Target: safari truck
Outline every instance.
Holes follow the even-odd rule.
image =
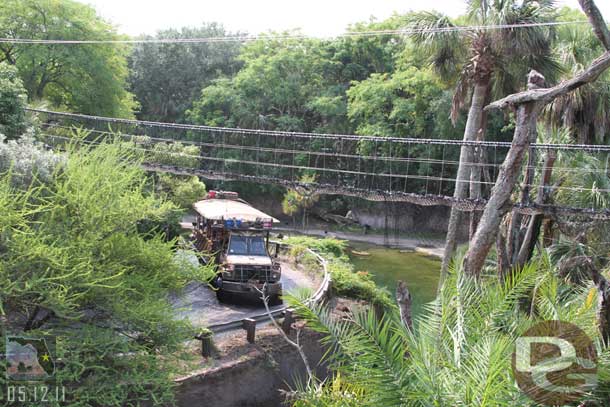
[[[215,264],[217,272],[212,284],[216,289],[218,299],[222,302],[233,296],[252,299],[260,299],[261,293],[257,290],[265,290],[271,304],[281,303],[280,296],[282,292],[281,267],[278,259],[279,243],[270,248],[269,238],[273,223],[279,223],[278,220],[256,209],[240,198],[236,192],[224,191],[210,191],[206,198],[192,205],[197,214],[193,234],[194,245],[203,255],[204,262]]]

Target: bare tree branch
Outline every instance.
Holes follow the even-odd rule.
[[[263,302],[268,316],[274,326],[282,336],[287,343],[292,346],[296,348],[305,366],[307,372],[308,378],[308,383],[314,383],[314,376],[308,360],[301,345],[299,343],[299,331],[297,331],[296,338],[296,342],[291,340],[281,327],[277,322],[271,313],[269,306],[269,298],[266,292],[267,287],[266,282],[262,289],[258,289],[256,286],[252,286],[261,294],[261,298]]]
[[[606,69],[610,67],[610,51],[607,51],[595,60],[588,68],[571,79],[563,82],[551,88],[529,90],[510,95],[494,102],[485,107],[485,110],[497,109],[501,109],[530,102],[541,102],[545,104],[550,102],[554,99],[582,86],[588,83],[594,82]]]
[[[579,0],[579,3],[582,9],[587,16],[593,28],[595,34],[598,38],[606,50],[610,50],[610,33],[607,27],[603,17],[595,4],[593,0]]]

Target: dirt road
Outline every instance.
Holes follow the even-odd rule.
[[[176,310],[176,314],[178,318],[187,318],[195,327],[203,327],[232,320],[248,318],[253,315],[259,314],[265,309],[262,304],[252,304],[222,303],[218,302],[215,292],[202,283],[189,283],[180,297],[176,296],[169,299]],[[282,276],[283,290],[286,292],[298,287],[308,287],[314,289],[316,284],[313,278],[305,273],[294,268],[290,263],[282,261]],[[279,305],[271,308],[273,310],[284,307]]]

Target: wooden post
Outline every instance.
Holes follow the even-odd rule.
[[[327,301],[332,299],[333,295],[333,283],[331,278],[329,275],[328,282],[328,283],[325,295],[324,294],[324,299],[327,300]]]
[[[245,329],[247,333],[247,341],[250,343],[254,343],[255,341],[256,322],[254,319],[248,318],[242,321],[244,331]]]
[[[282,323],[282,330],[288,335],[289,335],[291,330],[292,324],[294,320],[293,314],[294,310],[289,308],[290,309],[286,309],[283,322]]]
[[[204,332],[199,335],[195,336],[196,339],[201,341],[201,355],[206,358],[211,356],[212,355],[213,347],[213,333],[211,332]]]
[[[396,292],[396,298],[399,308],[401,320],[407,329],[412,330],[412,300],[411,295],[405,282],[400,280],[399,280],[397,285]]]

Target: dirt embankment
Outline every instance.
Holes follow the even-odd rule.
[[[255,344],[247,343],[245,332],[239,331],[215,337],[216,350],[212,358],[200,359],[199,368],[191,366],[192,372],[176,379],[177,405],[181,407],[232,407],[236,406],[251,407],[278,407],[290,405],[286,395],[300,383],[305,383],[306,373],[304,363],[294,348],[285,341],[273,325],[257,326]],[[317,379],[322,380],[328,377],[329,372],[322,360],[327,349],[319,343],[323,336],[308,329],[302,321],[296,321],[290,334],[291,340],[296,341],[296,331],[300,332],[298,340],[304,351]],[[329,305],[333,310],[333,316],[338,319],[347,317],[352,311],[367,305],[362,301],[336,297],[330,300]],[[197,349],[193,347],[192,352],[197,353]]]

